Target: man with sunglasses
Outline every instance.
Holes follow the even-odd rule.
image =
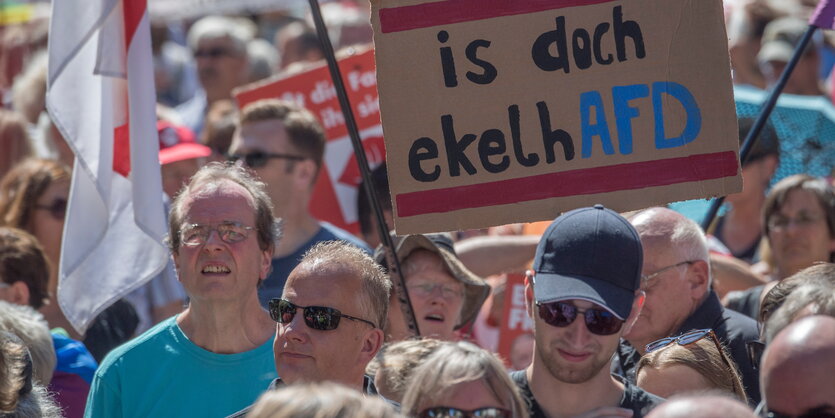
[[[317,244],[307,252],[288,278],[282,296],[271,300],[269,304],[270,315],[277,325],[274,347],[275,363],[279,377],[270,384],[268,391],[288,384],[324,382],[328,381],[342,384],[369,395],[378,396],[373,379],[365,375],[365,368],[378,352],[384,341],[382,326],[386,321],[391,283],[381,267],[362,250],[344,242],[332,241]],[[248,407],[231,417],[243,417],[250,411]]]
[[[751,404],[756,405],[760,398],[757,374],[748,356],[746,342],[758,339],[758,329],[755,321],[734,311],[724,309],[718,297],[711,287],[711,275],[706,237],[698,225],[675,211],[658,207],[645,210],[631,216],[630,221],[640,235],[643,251],[643,268],[641,274],[641,288],[646,294],[646,302],[634,325],[624,336],[624,340],[618,348],[618,355],[613,370],[635,383],[635,368],[648,343],[664,338],[677,336],[695,329],[713,329],[717,337],[727,348],[738,367]]]
[[[623,217],[601,205],[567,212],[555,220],[546,230],[537,248],[532,272],[528,272],[525,291],[527,308],[534,321],[535,348],[532,363],[527,369],[510,374],[529,403],[531,417],[575,416],[588,413],[608,416],[641,417],[663,400],[626,381],[610,375],[611,360],[622,334],[628,330],[641,309],[643,296],[639,289],[642,255],[641,242],[635,230]]]
[[[271,298],[280,297],[288,276],[307,250],[319,242],[337,240],[346,241],[371,253],[369,249],[357,238],[347,232],[325,222],[321,222],[312,215],[309,208],[314,186],[321,169],[326,141],[323,130],[313,114],[305,109],[286,101],[266,99],[252,103],[244,107],[229,150],[231,160],[240,161],[246,166],[254,170],[267,185],[267,191],[275,206],[275,215],[283,219],[283,236],[273,255],[272,270],[259,291],[260,304],[266,309]]]
[[[765,410],[763,416],[775,418],[835,418],[835,318],[821,315],[816,315],[800,319],[779,332],[766,348],[761,364],[761,378]]]
[[[169,245],[179,278],[189,298],[189,304],[183,312],[162,322],[138,337],[112,351],[103,361],[93,380],[85,417],[148,417],[221,416],[232,413],[253,402],[264,388],[276,375],[272,347],[275,329],[269,315],[257,303],[257,286],[267,275],[274,244],[278,238],[271,202],[262,184],[241,167],[212,162],[200,169],[174,201],[169,218]]]

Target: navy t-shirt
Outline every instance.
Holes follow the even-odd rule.
[[[367,245],[358,238],[345,231],[326,222],[320,222],[321,228],[309,241],[300,247],[293,253],[283,257],[272,258],[272,270],[269,275],[263,282],[258,291],[259,301],[263,308],[267,309],[269,300],[273,298],[277,298],[282,295],[284,286],[288,277],[291,272],[298,264],[304,254],[317,243],[325,241],[330,241],[339,240],[348,242],[362,249],[370,254],[371,252]]]

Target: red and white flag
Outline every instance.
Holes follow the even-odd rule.
[[[60,0],[52,2],[53,9],[49,37],[49,56],[47,108],[55,124],[75,153],[75,163],[63,240],[58,287],[58,302],[66,317],[79,332],[84,332],[96,316],[107,307],[160,272],[168,261],[168,253],[163,241],[165,230],[155,113],[155,96],[149,20],[145,0]]]

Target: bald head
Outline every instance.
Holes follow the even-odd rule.
[[[804,414],[810,411],[825,411],[835,413],[835,365],[835,318],[827,316],[809,316],[796,321],[780,332],[768,346],[763,356],[761,367],[761,389],[769,410],[795,416]]]
[[[756,416],[748,406],[739,401],[723,395],[693,395],[673,398],[651,411],[647,418],[687,418],[691,417],[714,418],[755,418]]]

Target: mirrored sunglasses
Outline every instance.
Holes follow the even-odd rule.
[[[334,308],[319,306],[309,306],[305,307],[296,305],[286,300],[278,298],[274,298],[269,301],[269,312],[272,319],[281,324],[289,324],[294,318],[298,309],[302,309],[305,324],[312,329],[324,331],[332,330],[336,329],[339,325],[341,318],[362,322],[370,325],[374,328],[378,328],[373,322],[360,318],[347,315]]]
[[[569,303],[563,302],[553,302],[549,303],[537,303],[540,318],[546,323],[552,326],[559,327],[566,327],[575,321],[579,314],[582,314],[586,327],[591,333],[604,336],[611,335],[620,331],[624,321],[615,316],[614,314],[604,309],[591,308],[585,310],[581,310]]]

